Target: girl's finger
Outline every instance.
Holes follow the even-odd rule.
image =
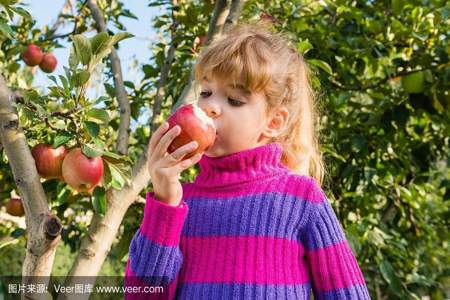
[[[150,138],[148,150],[149,153],[153,153],[154,150],[158,142],[169,127],[169,123],[165,122],[160,126],[159,126],[157,130],[153,133],[151,138]]]
[[[175,170],[175,171],[178,174],[194,165],[198,162],[199,162],[203,154],[203,152],[201,153],[199,153],[188,159],[186,159],[180,162],[174,166]]]
[[[195,150],[198,146],[198,142],[194,141],[184,145],[165,157],[163,163],[161,164],[167,166],[171,166],[173,165],[182,159],[185,155],[190,153]]]
[[[166,153],[169,146],[175,137],[181,132],[181,128],[177,125],[172,128],[165,133],[159,141],[156,146],[154,152],[157,157],[164,157]]]

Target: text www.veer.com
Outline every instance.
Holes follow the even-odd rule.
[[[137,286],[98,286],[94,288],[96,288],[96,292],[99,293],[163,293],[164,288],[161,286],[151,287],[153,286],[143,286],[145,287]]]

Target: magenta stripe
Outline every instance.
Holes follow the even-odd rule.
[[[180,274],[181,282],[225,282],[267,284],[303,284],[309,281],[306,268],[300,261],[304,254],[304,248],[300,243],[282,238],[246,236],[224,237],[191,237],[181,236],[180,249],[189,249],[189,252],[185,252],[185,259]]]
[[[346,241],[341,242],[327,247],[314,250],[306,250],[306,252],[309,262],[314,283],[317,290],[323,292],[329,291],[335,289],[346,288],[358,284],[365,284],[364,278],[358,266],[351,249]]]
[[[240,189],[232,188],[229,189],[225,188],[218,189],[196,188],[195,184],[189,183],[183,184],[184,199],[194,197],[196,198],[201,197],[220,199],[226,198],[243,196],[278,191],[288,195],[291,195],[303,200],[315,203],[322,202],[326,197],[323,192],[312,177],[296,175],[298,174],[287,173],[286,176],[277,177],[270,179],[262,184],[255,185],[255,183],[251,182],[242,184]]]
[[[147,193],[147,201],[145,205],[143,221],[140,228],[143,235],[148,239],[161,245],[168,246],[178,246],[182,228],[188,212],[188,205],[183,200],[182,206],[177,207],[166,204],[154,198],[154,193]]]

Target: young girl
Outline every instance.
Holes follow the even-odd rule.
[[[202,86],[197,105],[212,118],[217,130],[216,142],[206,152],[188,159],[182,157],[196,148],[195,142],[185,145],[169,155],[166,150],[181,129],[177,126],[168,131],[168,123],[161,125],[151,138],[149,144],[149,166],[154,192],[148,193],[142,224],[132,240],[125,274],[126,299],[309,299],[312,289],[315,299],[370,299],[364,279],[340,224],[321,187],[324,172],[315,129],[316,114],[305,61],[289,44],[289,40],[263,23],[237,24],[224,36],[210,44],[202,53],[195,67],[195,80]],[[179,173],[199,162],[200,172],[193,183],[179,184]]]

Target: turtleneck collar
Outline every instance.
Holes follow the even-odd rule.
[[[290,171],[281,163],[282,149],[281,145],[276,142],[267,144],[228,155],[219,157],[210,157],[204,154],[199,162],[200,171],[194,182],[195,185],[201,187],[221,187],[258,180],[284,174]]]

